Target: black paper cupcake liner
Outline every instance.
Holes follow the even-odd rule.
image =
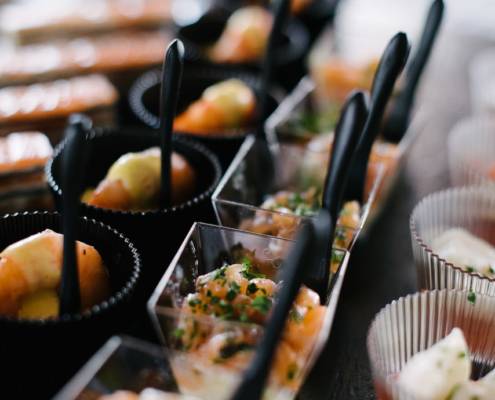
[[[178,107],[178,113],[184,110],[194,101],[200,98],[202,93],[207,87],[227,79],[236,78],[244,82],[259,94],[260,80],[252,74],[240,71],[236,68],[215,66],[204,67],[198,66],[189,66],[185,68]],[[149,71],[141,76],[132,87],[129,93],[129,102],[133,113],[147,126],[157,130],[159,124],[159,97],[161,81],[161,71],[157,69]],[[224,171],[228,167],[247,135],[255,132],[255,124],[241,129],[233,129],[201,135],[184,132],[178,134],[201,143],[210,149],[219,159]],[[270,113],[277,108],[279,95],[276,88],[271,92],[269,107]]]
[[[166,209],[138,212],[109,210],[81,203],[81,214],[103,222],[117,229],[127,235],[137,247],[143,259],[142,279],[139,294],[140,301],[144,303],[162,275],[186,233],[195,221],[212,221],[214,217],[211,201],[211,196],[220,179],[221,171],[218,161],[213,154],[201,145],[182,138],[173,138],[173,149],[182,155],[189,161],[196,172],[197,187],[193,198],[183,203]],[[160,141],[158,134],[147,130],[122,131],[107,129],[97,129],[89,138],[89,148],[88,167],[85,175],[84,188],[95,187],[105,177],[110,166],[124,153],[141,151],[159,145]],[[60,184],[61,155],[64,149],[64,141],[55,150],[53,159],[48,162],[46,172],[47,180],[56,201],[57,208],[60,208],[62,192]]]
[[[0,317],[0,367],[2,375],[2,398],[48,398],[53,395],[108,338],[117,333],[128,323],[130,305],[140,277],[141,263],[139,254],[131,242],[117,231],[100,222],[82,217],[80,221],[78,233],[78,240],[94,246],[102,256],[109,273],[113,294],[109,299],[82,313],[57,319],[27,320]],[[0,245],[2,249],[15,242],[47,229],[60,232],[61,217],[58,213],[38,212],[29,213],[25,212],[5,216],[0,219]]]

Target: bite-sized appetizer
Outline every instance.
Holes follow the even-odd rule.
[[[12,133],[5,137],[0,139],[0,174],[4,173],[17,172],[35,169],[39,169],[43,168],[47,160],[52,154],[52,147],[47,137],[43,133],[37,132],[22,132],[18,133]]]
[[[245,126],[254,119],[256,107],[256,98],[252,89],[239,79],[230,79],[211,86],[204,91],[200,99],[193,102],[186,110],[176,117],[174,124],[174,130],[179,131],[205,135],[225,130],[240,128]]]
[[[425,351],[415,354],[406,364],[398,376],[398,385],[406,393],[419,400],[487,400],[495,398],[495,369],[477,381],[470,380],[472,366],[468,347],[462,331],[458,328],[454,328],[450,334]]]
[[[495,249],[491,244],[480,238],[461,228],[453,228],[446,231],[432,240],[431,246],[433,252],[442,258],[460,268],[468,272],[476,272],[483,276],[492,278],[495,277]]]
[[[112,33],[94,37],[90,36],[77,38],[70,40],[62,40],[50,43],[37,44],[13,48],[12,51],[5,51],[0,61],[0,85],[10,85],[14,83],[33,83],[43,79],[55,79],[88,73],[105,73],[149,67],[162,63],[165,45],[170,39],[167,33],[160,31]]]
[[[67,117],[72,113],[85,113],[92,117],[95,123],[109,124],[113,122],[113,108],[118,98],[117,92],[110,82],[104,77],[100,75],[88,75],[69,79],[23,86],[8,87],[0,89],[0,134],[23,130],[29,130],[33,127],[40,129],[46,128],[47,132],[53,130],[55,126],[65,126]]]
[[[13,244],[4,249],[0,254],[0,315],[6,317],[33,319],[40,319],[56,317],[59,311],[59,303],[58,290],[60,285],[63,253],[63,236],[50,230],[45,230]],[[109,277],[101,256],[95,248],[81,242],[76,243],[82,311],[100,303],[109,297],[110,291]]]
[[[259,61],[263,56],[267,45],[268,39],[272,26],[272,16],[268,10],[259,6],[248,6],[235,11],[228,20],[225,28],[221,36],[218,40],[208,51],[209,56],[212,61],[220,63],[246,63]]]
[[[438,342],[428,349],[413,356],[407,363],[401,371],[398,378],[398,383],[400,387],[408,393],[413,394],[417,399],[426,400],[447,400],[457,386],[464,382],[468,381],[471,373],[471,362],[469,356],[469,350],[462,331],[455,327],[448,336]]]
[[[39,2],[16,2],[5,6],[0,9],[0,28],[3,33],[10,36],[19,43],[42,42],[52,38],[98,33],[116,30],[143,28],[154,28],[163,25],[170,17],[170,0],[73,0],[69,1],[58,1],[50,3],[50,7],[41,7]]]
[[[159,148],[151,148],[141,152],[123,154],[111,167],[106,176],[95,189],[89,189],[83,194],[82,201],[93,206],[115,210],[132,211],[141,211],[157,209],[159,200],[161,164],[161,156]],[[187,200],[193,194],[195,189],[196,173],[186,159],[178,153],[172,153],[172,204],[178,204]]]
[[[112,394],[102,396],[97,400],[195,400],[193,399],[199,400],[197,398],[185,395],[165,392],[152,388],[146,388],[139,394],[129,391],[118,391]]]
[[[311,75],[315,82],[315,86],[318,96],[322,103],[329,101],[336,101],[342,104],[352,90],[370,90],[375,72],[378,65],[378,60],[373,60],[366,64],[362,65],[354,65],[337,58],[332,58],[326,62],[315,64],[312,68]]]
[[[257,212],[254,218],[242,222],[241,229],[257,233],[275,236],[285,238],[293,238],[301,220],[293,217],[309,217],[315,215],[321,207],[321,190],[314,186],[303,192],[285,191],[280,191],[273,195],[268,197],[260,206],[261,210]],[[334,245],[340,248],[346,248],[352,239],[353,234],[353,230],[358,228],[360,223],[360,204],[355,201],[351,201],[344,204],[338,221]],[[267,213],[262,210],[274,211],[274,213]]]
[[[197,361],[198,365],[210,365],[240,372],[250,363],[259,335],[258,329],[250,328],[250,324],[263,325],[269,317],[279,288],[284,282],[277,283],[259,269],[249,260],[244,260],[242,264],[226,265],[196,279],[194,293],[190,293],[183,301],[178,326],[174,334],[181,344],[190,359]],[[303,285],[288,318],[282,340],[279,344],[272,371],[271,380],[278,385],[293,388],[298,387],[303,366],[313,348],[324,319],[326,307],[321,305],[319,295]],[[241,325],[232,325],[231,329],[223,329],[224,321],[231,321],[245,323],[244,329]],[[223,322],[217,325],[200,323],[201,319],[207,317]],[[180,373],[176,374],[179,384],[181,385]]]

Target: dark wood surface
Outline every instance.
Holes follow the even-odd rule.
[[[407,163],[382,215],[374,224],[365,237],[361,237],[352,254],[330,339],[324,352],[317,363],[300,395],[300,399],[365,400],[375,398],[366,347],[366,339],[368,328],[375,314],[386,304],[399,297],[417,291],[416,273],[413,261],[409,228],[409,217],[415,205],[425,195],[449,186],[447,139],[450,129],[455,122],[470,112],[467,67],[474,54],[488,44],[482,40],[462,38],[454,27],[445,27],[422,85],[422,91],[418,101],[428,108],[428,122],[408,156]]]

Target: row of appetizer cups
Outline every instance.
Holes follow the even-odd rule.
[[[58,319],[32,320],[2,319],[5,340],[2,352],[9,361],[12,386],[7,389],[15,391],[25,385],[17,379],[21,370],[33,377],[33,389],[38,393],[51,393],[61,382],[67,379],[109,333],[125,332],[130,326],[143,323],[142,306],[164,272],[164,268],[191,224],[197,220],[210,221],[212,217],[210,200],[216,187],[219,194],[226,188],[218,185],[222,171],[216,157],[200,144],[181,138],[174,138],[173,149],[186,158],[197,174],[197,185],[192,199],[166,209],[137,212],[112,210],[81,203],[83,217],[79,227],[79,238],[99,250],[109,271],[113,295],[105,301],[82,313]],[[86,135],[90,149],[81,189],[97,185],[114,161],[124,154],[142,151],[159,144],[160,139],[156,132],[127,132],[96,128]],[[24,213],[4,217],[4,246],[46,229],[60,231],[61,218],[58,214],[40,213]],[[342,282],[345,269],[339,266],[345,259],[346,250],[352,247],[366,219],[381,175],[377,173],[374,177],[368,197],[352,227],[339,226],[342,237],[338,245],[345,250],[335,249],[337,263],[333,272],[338,272],[338,287]],[[68,141],[64,141],[57,148],[46,169],[47,180],[56,200],[57,208],[61,210],[63,197],[61,183],[63,172],[63,153]],[[237,221],[229,222],[238,228],[242,219],[252,219],[259,213],[283,216],[291,229],[285,232],[285,236],[293,238],[296,228],[305,217],[296,215],[288,216],[260,208],[253,210],[253,205],[230,202],[225,204],[237,207]],[[248,136],[231,169],[246,174],[246,156],[253,147],[253,138]],[[35,372],[50,358],[54,361],[54,373],[48,378]],[[237,187],[238,175],[224,178],[224,185]],[[339,290],[334,290],[329,323],[333,317]],[[35,357],[27,368],[24,364],[24,355]],[[20,339],[24,344],[22,350],[10,344]],[[221,215],[219,201],[214,200],[217,215]],[[297,147],[288,150],[292,155],[303,150]],[[292,174],[298,173],[300,165],[290,168]],[[275,162],[280,172],[285,169],[283,163]],[[257,153],[250,157],[249,163],[257,162]],[[286,179],[277,186],[290,184]],[[83,342],[75,347],[73,342]],[[323,332],[329,333],[330,326]],[[255,188],[254,182],[247,182]],[[283,156],[279,161],[288,160]],[[127,236],[122,236],[115,228]],[[268,237],[260,235],[264,241]],[[320,338],[320,346],[325,342]]]
[[[166,252],[175,250],[179,244],[174,242],[186,233],[180,232],[197,219],[208,220],[209,198],[220,177],[220,168],[214,156],[200,145],[176,138],[172,146],[191,163],[193,168],[198,174],[198,185],[195,189],[194,198],[179,205],[156,211],[132,212],[114,211],[82,204],[82,213],[103,222],[124,232],[142,253],[144,267],[140,268],[135,259],[133,271],[140,270],[142,278],[130,286],[137,291],[138,305],[146,300],[146,294],[152,290],[163,273],[164,257],[168,260],[171,255]],[[96,130],[87,136],[92,148],[83,182],[83,188],[93,186],[101,179],[116,158],[131,151],[140,151],[157,145],[161,138],[155,133],[126,134],[122,132]],[[63,362],[57,364],[64,369],[53,380],[57,380],[71,372],[70,363],[64,359],[71,355],[71,362],[77,364],[84,357],[85,349],[77,356],[63,348],[43,345],[43,337],[38,331],[44,331],[46,325],[53,327],[48,343],[60,343],[57,328],[61,320],[50,320],[49,322],[35,323],[23,320],[31,347],[26,347],[26,351],[36,354],[34,349],[48,352],[40,360],[56,354],[62,357]],[[249,180],[259,172],[256,164],[260,158],[259,154],[248,155],[260,147],[254,147],[255,139],[248,137],[239,154],[239,159],[233,163],[223,182],[230,185],[234,191],[247,184],[254,188],[267,186]],[[293,238],[295,230],[301,221],[305,219],[304,215],[288,215],[284,212],[279,212],[257,208],[258,204],[243,205],[236,193],[233,201],[224,201],[227,206],[234,206],[242,210],[234,213],[236,217],[235,227],[239,227],[240,219],[250,218],[255,220],[259,213],[268,214],[269,224],[278,225],[274,221],[278,217],[284,228],[289,227],[285,235]],[[377,166],[372,175],[367,196],[358,207],[356,218],[351,218],[353,227],[341,226],[342,230],[350,233],[342,235],[341,248],[350,249],[355,241],[366,219],[381,178],[381,166]],[[279,173],[274,175],[283,177],[282,182],[274,188],[285,189],[293,174],[297,175],[304,166],[301,162],[306,151],[305,147],[280,145],[274,154],[288,154],[293,157],[281,157],[275,161],[275,168]],[[327,301],[330,306],[325,318],[327,325],[315,339],[320,347],[325,341],[319,337],[328,335],[345,269],[338,265],[347,257],[336,257],[337,265],[332,272],[336,273],[334,288]],[[60,206],[62,194],[59,181],[62,173],[61,155],[65,142],[56,150],[54,158],[47,166],[47,176],[49,184]],[[76,322],[81,319],[88,321],[87,328],[93,331],[93,322],[100,317],[100,307],[96,306],[88,313],[69,318],[75,337],[87,337],[87,331]],[[285,161],[295,159],[300,162],[286,169]],[[405,37],[398,35],[394,40],[396,45],[405,43]],[[165,229],[174,229],[164,237],[155,234]],[[120,325],[115,321],[107,326],[113,331]],[[138,308],[128,315],[136,319],[139,312]],[[15,332],[19,326],[10,320],[6,322],[12,326]],[[249,173],[248,163],[255,164],[255,168]],[[108,331],[103,328],[95,329],[103,335]],[[317,165],[328,164],[328,156]],[[300,369],[299,375],[303,377],[307,369]],[[316,179],[322,180],[320,167]],[[260,193],[256,198],[261,198],[270,193]],[[223,188],[221,184],[216,193],[221,193]],[[398,165],[393,163],[392,173]],[[37,219],[37,215],[24,217]],[[217,216],[223,214],[217,209]],[[116,303],[112,297],[110,304]],[[41,230],[38,224],[36,231]],[[127,296],[119,296],[121,300]],[[31,334],[38,339],[33,340]],[[103,320],[110,321],[110,317]],[[41,381],[37,388],[42,386]]]

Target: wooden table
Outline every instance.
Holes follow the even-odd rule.
[[[366,347],[366,339],[368,328],[374,316],[381,308],[394,299],[417,290],[415,269],[413,261],[409,228],[409,217],[415,205],[425,195],[449,186],[448,162],[446,143],[450,128],[460,118],[470,112],[467,67],[468,63],[474,54],[488,43],[475,39],[459,38],[455,30],[446,28],[442,33],[423,83],[423,90],[417,101],[427,106],[431,113],[426,127],[412,149],[403,172],[386,206],[385,211],[366,235],[362,237],[353,251],[329,343],[303,388],[300,398],[305,400],[314,399],[364,400],[375,398]]]

